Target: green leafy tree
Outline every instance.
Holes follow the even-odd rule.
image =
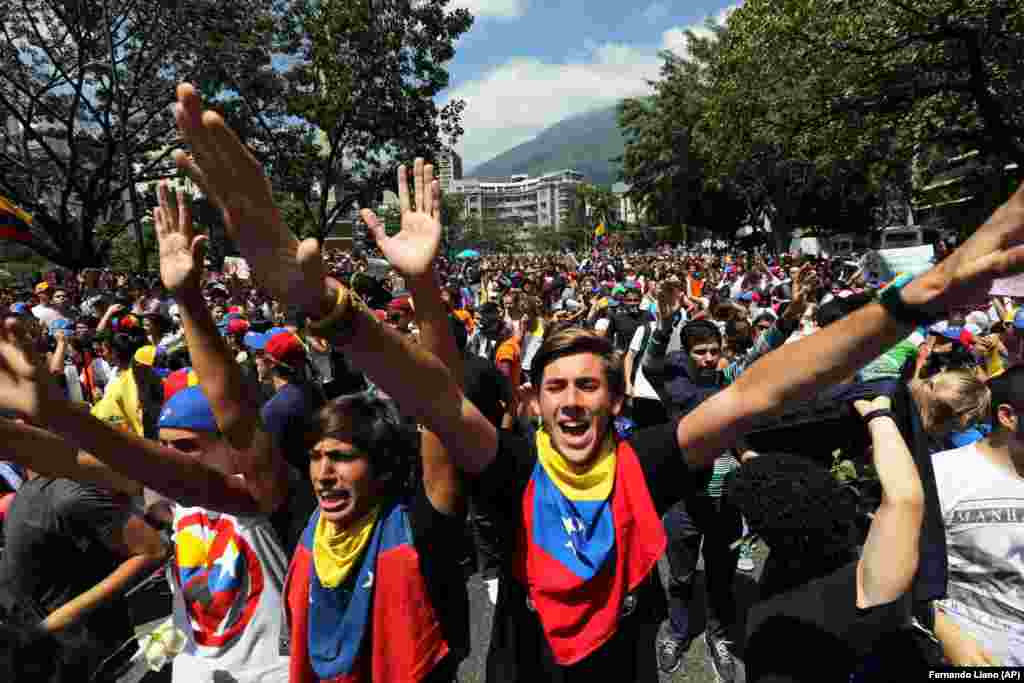
[[[582,183],[576,187],[576,195],[589,212],[589,219],[595,226],[599,223],[604,223],[607,229],[611,230],[611,224],[615,221],[618,199],[608,188],[586,183]]]
[[[131,226],[136,242],[143,243],[147,199],[135,189],[139,182],[169,174],[169,154],[177,139],[171,106],[175,85],[182,80],[193,80],[207,93],[223,92],[222,68],[253,74],[270,69],[270,54],[262,46],[269,41],[253,36],[273,26],[267,19],[271,0],[257,0],[245,4],[202,0],[153,3],[110,0],[53,3],[42,0],[0,1],[3,31],[0,52],[0,191],[34,215],[30,247],[51,261],[72,268],[102,264],[114,239]],[[138,250],[139,266],[145,268],[145,249]]]
[[[240,96],[248,103],[253,136],[268,157],[275,183],[301,205],[306,217],[299,223],[309,234],[324,239],[355,205],[376,206],[384,189],[394,189],[395,166],[419,156],[431,159],[434,151],[455,142],[461,134],[460,116],[465,104],[456,100],[439,109],[433,98],[448,86],[447,62],[453,58],[455,40],[472,26],[472,16],[464,9],[448,10],[449,0],[379,0],[355,2],[348,0],[291,0],[282,12],[278,49],[288,56],[278,85],[257,84],[257,97],[243,91]]]
[[[711,72],[712,97],[703,121],[716,150],[716,170],[726,176],[750,157],[749,150],[771,148],[762,158],[813,163],[816,173],[807,177],[827,180],[836,197],[848,192],[860,204],[874,202],[881,212],[911,197],[911,168],[917,175],[917,187],[928,184],[952,156],[976,150],[981,157],[974,174],[986,187],[987,208],[1001,200],[1009,184],[1002,181],[1009,162],[1024,163],[1024,94],[1019,86],[1024,79],[1024,14],[1019,3],[1006,0],[888,0],[878,3],[861,0],[797,0],[790,2],[751,0],[732,14]],[[779,211],[784,221],[797,212]]]

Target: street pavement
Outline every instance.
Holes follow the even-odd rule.
[[[462,664],[459,674],[459,683],[484,683],[486,654],[489,639],[493,608],[488,598],[486,587],[478,575],[473,575],[468,584],[470,601],[471,637],[472,649],[469,658]],[[686,655],[684,666],[673,675],[661,675],[659,683],[715,683],[715,676],[705,657],[703,633],[704,623],[704,577],[702,563],[698,568],[697,586],[694,592],[696,599],[693,611],[695,626],[701,633],[693,641]],[[744,614],[756,594],[756,583],[763,568],[767,550],[761,545],[755,548],[756,571],[750,573],[736,572],[736,591],[738,616]],[[668,567],[663,559],[659,565],[663,579]],[[741,666],[738,682],[744,683]],[[737,628],[741,633],[743,627],[740,619]],[[651,657],[656,657],[656,653],[652,650]]]

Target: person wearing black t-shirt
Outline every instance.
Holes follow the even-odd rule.
[[[637,328],[654,320],[654,316],[649,311],[640,309],[641,295],[639,287],[633,283],[628,282],[622,303],[610,317],[609,324],[606,334],[617,350],[626,353]]]
[[[882,503],[874,515],[859,559],[857,553],[855,504],[844,496],[829,470],[811,461],[788,455],[762,455],[744,464],[727,484],[727,498],[743,512],[752,531],[766,542],[771,549],[761,582],[761,599],[751,607],[748,618],[745,660],[748,681],[762,683],[835,681],[846,683],[855,674],[865,681],[905,680],[909,672],[922,665],[902,630],[910,625],[911,601],[909,590],[918,566],[920,533],[924,512],[924,494],[920,476],[891,411],[888,396],[869,401],[857,400],[854,407],[865,418],[872,440],[873,462],[883,488]]]
[[[14,621],[39,624],[45,632],[89,644],[88,671],[80,672],[84,681],[101,668],[104,659],[112,655],[133,635],[131,614],[120,596],[135,582],[154,570],[166,555],[158,533],[126,506],[128,501],[103,490],[66,479],[50,479],[33,475],[17,492],[4,520],[5,549],[0,564],[0,608]],[[133,653],[127,649],[123,662]],[[109,680],[104,673],[97,680]],[[102,667],[107,674],[114,669]]]

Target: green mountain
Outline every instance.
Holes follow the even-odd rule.
[[[470,177],[492,177],[519,174],[535,175],[567,169],[574,169],[580,172],[593,184],[609,186],[618,181],[621,164],[611,161],[624,153],[624,139],[617,124],[617,105],[569,117],[544,130],[533,139],[517,146],[477,166],[465,174]]]

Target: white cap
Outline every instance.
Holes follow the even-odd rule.
[[[976,326],[979,331],[975,334],[987,334],[991,328],[992,320],[986,312],[982,311],[974,311],[965,316],[965,323]]]

